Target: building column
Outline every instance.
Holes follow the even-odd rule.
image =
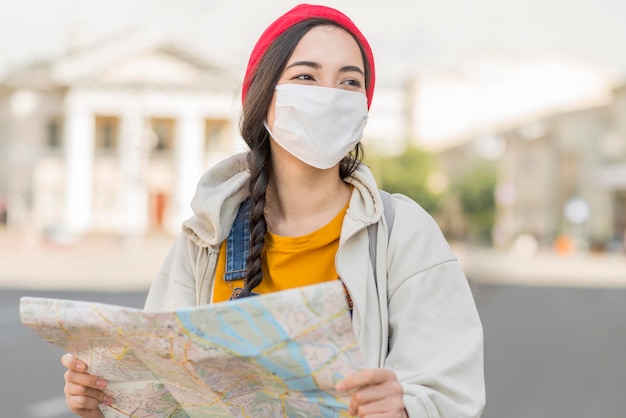
[[[122,115],[120,135],[120,157],[121,179],[120,195],[121,199],[121,222],[122,234],[129,237],[141,235],[147,231],[149,223],[149,201],[147,179],[147,173],[150,153],[152,148],[147,132],[143,115],[135,109],[130,109]]]
[[[173,210],[167,226],[172,231],[179,231],[181,223],[192,215],[190,204],[196,189],[197,183],[203,171],[204,141],[204,122],[201,116],[190,110],[181,115],[176,123],[175,146],[175,180]]]
[[[78,97],[69,95],[65,107],[64,138],[65,178],[65,186],[63,222],[65,227],[70,234],[81,234],[86,232],[90,229],[92,221],[94,153],[95,127],[94,117]]]

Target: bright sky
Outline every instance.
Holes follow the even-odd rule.
[[[379,80],[385,84],[401,84],[405,75],[411,72],[431,68],[454,68],[477,55],[495,53],[518,57],[528,54],[561,52],[626,76],[626,56],[623,43],[626,38],[626,1],[622,0],[339,0],[318,2],[334,6],[343,11],[355,21],[372,44],[377,62]],[[252,46],[264,28],[276,17],[299,2],[286,0],[5,0],[0,0],[0,77],[18,65],[59,55],[65,51],[71,33],[78,31],[89,41],[97,41],[129,31],[149,27],[157,28],[175,33],[206,54],[228,60],[241,72]]]

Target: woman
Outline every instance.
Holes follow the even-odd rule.
[[[359,162],[361,139],[373,93],[375,78],[373,55],[365,37],[345,15],[325,6],[299,5],[279,18],[264,32],[252,51],[242,90],[243,104],[241,132],[251,151],[228,159],[208,171],[200,181],[192,206],[195,216],[183,224],[183,231],[166,260],[149,293],[145,309],[162,310],[218,302],[341,278],[353,304],[353,326],[367,368],[337,383],[338,391],[352,391],[349,413],[363,417],[478,417],[484,406],[482,329],[469,287],[457,261],[432,219],[414,202],[400,194],[393,197],[394,226],[389,235],[381,196],[370,171]],[[67,368],[65,392],[69,408],[83,417],[99,417],[98,404],[113,401],[102,392],[107,382],[88,374],[86,364],[68,354],[61,360]],[[249,235],[249,257],[228,251],[229,235],[239,211],[244,214],[244,242]],[[368,225],[377,224],[377,255],[370,257]],[[382,276],[382,286],[375,284],[376,276]]]

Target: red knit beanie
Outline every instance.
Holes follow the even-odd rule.
[[[274,40],[287,30],[298,23],[309,19],[318,18],[326,19],[336,23],[342,27],[354,36],[362,46],[369,69],[369,78],[366,93],[369,108],[372,99],[375,81],[375,71],[373,55],[369,44],[364,36],[352,21],[342,13],[337,10],[326,6],[316,5],[300,4],[289,11],[280,17],[267,28],[260,37],[252,51],[248,64],[244,80],[242,91],[242,101],[245,101],[245,97],[260,60]]]

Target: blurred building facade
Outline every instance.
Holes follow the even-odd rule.
[[[29,228],[37,231],[61,229],[71,234],[94,232],[118,234],[141,234],[154,229],[178,230],[181,221],[190,215],[189,203],[200,175],[209,166],[238,148],[236,126],[238,81],[233,74],[194,52],[189,46],[153,36],[139,36],[132,38],[122,38],[91,48],[72,51],[63,57],[16,71],[0,84],[0,194],[0,221],[16,228]]]
[[[19,229],[30,228],[36,233],[103,233],[140,235],[153,230],[179,231],[180,223],[190,215],[189,203],[201,173],[222,158],[243,149],[237,129],[240,79],[186,45],[158,36],[125,37],[93,47],[77,49],[60,58],[16,71],[0,83],[0,223]],[[623,245],[626,228],[626,86],[612,90],[606,76],[586,67],[544,58],[534,65],[508,66],[491,60],[456,74],[446,73],[417,77],[397,88],[378,87],[364,141],[378,154],[399,154],[409,142],[437,153],[449,182],[464,176],[472,165],[483,164],[492,168],[497,179],[494,243],[507,246],[522,235],[531,235],[548,246],[563,234],[600,246]],[[463,238],[465,229],[460,203],[452,198],[436,217],[450,238]],[[540,92],[548,86],[556,90],[542,102]],[[537,74],[548,72],[553,78],[537,79]],[[571,89],[578,84],[583,88],[575,95]],[[573,76],[563,77],[571,67]]]
[[[443,151],[439,154],[443,167],[452,179],[463,176],[473,164],[489,164],[494,171],[497,183],[495,191],[496,210],[493,240],[496,245],[511,246],[521,237],[534,237],[539,245],[550,246],[566,245],[572,248],[566,250],[584,249],[615,250],[624,249],[626,238],[626,85],[615,89],[609,104],[533,119],[506,130],[496,131]],[[454,235],[462,235],[463,225],[443,225]],[[455,219],[454,215],[445,219]]]

